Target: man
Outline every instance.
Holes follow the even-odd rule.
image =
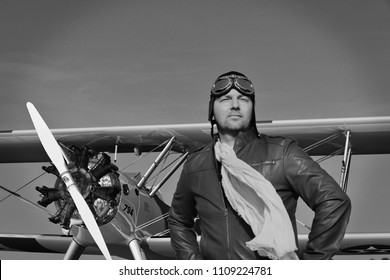
[[[256,127],[254,86],[251,81],[241,73],[232,71],[219,76],[212,87],[209,108],[209,119],[213,138],[213,142],[190,155],[183,168],[171,205],[169,222],[172,244],[178,259],[256,259],[273,258],[274,254],[262,254],[262,238],[272,238],[272,232],[276,235],[280,233],[289,235],[288,230],[284,230],[283,226],[290,227],[295,249],[297,245],[297,233],[295,213],[298,197],[302,198],[315,213],[307,246],[296,251],[300,259],[330,259],[338,250],[346,229],[351,209],[350,200],[334,180],[293,141],[289,139],[259,134]],[[269,199],[273,205],[278,205],[276,200],[282,201],[281,206],[275,206],[274,212],[266,213],[270,208],[264,203],[267,199],[257,192],[268,186],[278,195]],[[233,161],[251,167],[248,173],[232,175],[228,164]],[[194,229],[194,220],[198,217],[200,222],[201,239],[199,248]],[[287,221],[273,226],[272,221],[283,219],[283,213],[287,213]],[[250,207],[257,205],[262,209],[254,209],[252,213],[246,211],[246,199]],[[249,243],[257,239],[261,245],[257,247],[250,247]],[[275,242],[275,246],[267,252],[277,252],[279,244]],[[233,151],[225,160],[223,150],[229,152],[229,149]],[[283,255],[274,258],[295,258],[290,254]],[[265,237],[261,235],[268,227],[272,228]],[[259,178],[259,183],[253,183],[252,177]],[[216,134],[214,128],[215,124],[217,128]]]

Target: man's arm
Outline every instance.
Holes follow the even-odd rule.
[[[168,224],[170,229],[171,241],[172,246],[175,250],[177,259],[202,259],[199,249],[194,228],[194,220],[197,214],[195,207],[194,199],[188,183],[188,177],[186,173],[186,164],[185,164],[179,180],[177,186],[172,202],[169,214]]]
[[[304,259],[331,259],[339,249],[341,242],[344,236],[349,219],[351,210],[351,202],[349,198],[341,189],[336,181],[316,162],[301,149],[297,146],[296,142],[292,142],[286,149],[285,166],[286,177],[294,189],[305,202],[315,213],[307,244],[302,255]]]

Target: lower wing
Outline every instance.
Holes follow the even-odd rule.
[[[0,234],[0,251],[20,251],[29,252],[52,253],[65,253],[69,246],[72,240],[72,236],[60,235],[38,234]],[[385,255],[390,254],[390,233],[347,233],[342,243],[339,255]],[[171,259],[175,257],[170,241],[170,237],[150,237],[146,239],[147,243],[145,252],[148,259]],[[122,251],[119,244],[117,248],[109,248],[113,255],[125,258],[129,256],[127,248]],[[86,249],[85,254],[94,255],[102,255],[97,247],[90,247]],[[307,234],[299,234],[299,242],[300,248],[304,248],[307,241]]]

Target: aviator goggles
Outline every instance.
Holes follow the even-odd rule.
[[[214,96],[221,96],[228,93],[232,88],[234,88],[244,95],[250,95],[248,96],[254,95],[255,92],[254,87],[252,83],[248,78],[241,76],[233,74],[232,75],[219,77],[215,82],[211,89],[211,95]]]

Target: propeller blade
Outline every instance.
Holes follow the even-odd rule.
[[[111,260],[111,257],[105,242],[94,217],[89,207],[82,196],[66,164],[65,163],[62,150],[58,143],[35,107],[32,103],[28,102],[27,105],[28,110],[39,138],[46,152],[53,163],[56,167],[66,185],[71,196],[79,212],[91,235],[107,260]]]

